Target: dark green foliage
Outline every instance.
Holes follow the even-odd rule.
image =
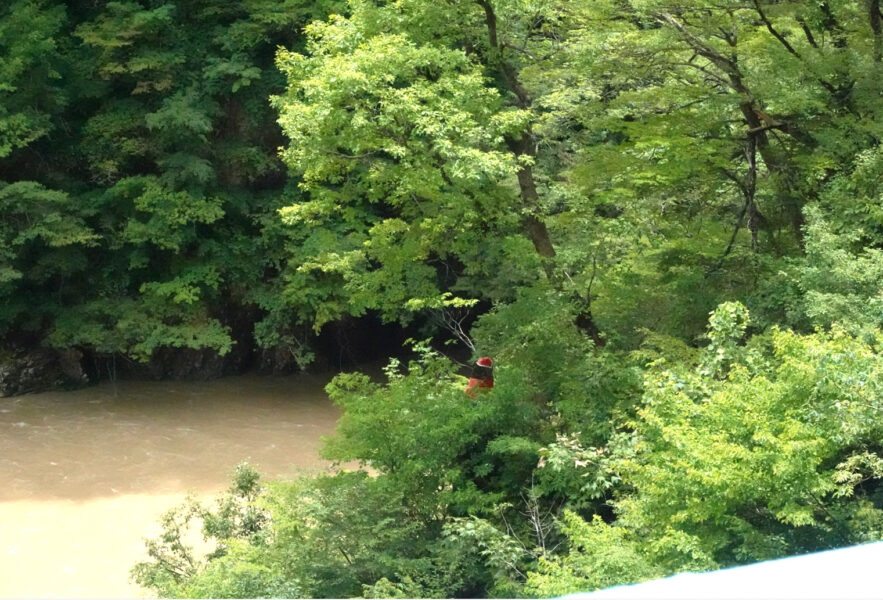
[[[517,498],[537,459],[537,448],[550,434],[551,428],[542,425],[543,407],[520,382],[517,370],[501,370],[497,376],[505,384],[502,390],[472,398],[463,393],[465,380],[452,375],[452,364],[447,360],[422,347],[423,357],[409,364],[407,373],[400,372],[395,361],[387,370],[388,382],[382,385],[372,382],[364,375],[340,375],[328,386],[329,395],[345,410],[336,436],[329,440],[324,452],[327,457],[339,461],[357,460],[381,472],[409,495],[416,508],[423,503],[424,515],[435,515],[442,505],[454,515],[491,510],[494,503],[502,499]]]
[[[629,367],[622,355],[615,353],[596,353],[592,342],[574,325],[575,315],[571,304],[563,294],[544,288],[522,290],[513,302],[500,306],[481,317],[473,331],[483,353],[492,355],[505,366],[506,372],[514,381],[507,381],[505,395],[513,388],[530,397],[544,416],[553,416],[560,427],[574,431],[580,431],[584,440],[602,444],[610,435],[617,416],[627,409],[632,397],[639,389],[639,372]]]
[[[5,180],[2,221],[5,233],[0,245],[0,293],[4,298],[0,332],[8,342],[25,339],[56,347],[76,347],[99,355],[119,353],[144,361],[166,348],[207,349],[227,355],[237,338],[305,359],[309,357],[296,333],[299,318],[277,294],[289,233],[277,221],[275,212],[297,194],[289,188],[276,151],[282,140],[267,98],[282,90],[283,79],[273,65],[276,45],[298,46],[300,26],[327,13],[334,3],[254,0],[247,2],[101,2],[74,6],[49,0],[14,2],[0,17],[4,50],[0,111],[0,181]],[[258,324],[266,316],[273,324],[273,334]]]
[[[53,119],[65,106],[68,96],[60,79],[65,60],[60,47],[63,43],[57,37],[65,22],[65,11],[62,5],[33,0],[16,0],[6,5],[0,13],[0,53],[4,58],[0,70],[0,159],[6,158],[13,152],[49,134],[53,127]]]
[[[257,488],[236,489],[218,501],[218,511],[210,511],[193,502],[169,514],[163,521],[164,531],[160,539],[147,542],[152,561],[138,564],[132,572],[136,580],[165,596],[194,597],[346,597],[362,595],[363,589],[411,590],[412,594],[442,597],[454,595],[480,573],[464,553],[439,540],[441,522],[426,521],[413,513],[410,497],[384,477],[373,477],[363,472],[343,472],[333,476],[320,476],[289,483],[277,483],[259,493]],[[197,516],[202,522],[202,536],[216,548],[200,556],[182,542],[192,533],[190,522]]]
[[[97,245],[97,236],[86,225],[82,216],[68,195],[62,192],[50,190],[35,182],[20,182],[11,184],[0,184],[0,296],[2,303],[0,310],[0,335],[10,332],[10,324],[20,320],[29,321],[28,326],[39,327],[40,314],[34,312],[34,306],[28,301],[29,296],[45,286],[56,287],[55,293],[45,298],[42,310],[62,302],[68,296],[63,288],[71,272],[83,269],[86,264],[85,249]]]

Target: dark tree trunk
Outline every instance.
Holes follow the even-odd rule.
[[[521,220],[522,229],[526,237],[530,240],[541,259],[546,276],[553,287],[560,290],[564,287],[564,275],[558,273],[555,263],[556,251],[545,223],[540,217],[539,196],[531,165],[522,164],[517,171],[517,178],[524,211]],[[525,109],[531,106],[531,98],[517,76],[516,69],[501,56],[502,50],[497,31],[497,18],[492,6],[487,0],[474,0],[484,11],[489,44],[496,56],[492,59],[508,91],[513,94],[519,107]],[[598,347],[606,343],[593,319],[590,308],[590,299],[574,294],[574,300],[578,308],[575,324],[592,339]],[[517,156],[535,157],[534,138],[529,128],[520,137],[509,141],[510,150]]]
[[[870,26],[874,36],[874,60],[879,63],[883,57],[883,22],[881,22],[883,15],[881,12],[880,0],[869,0],[868,13]]]

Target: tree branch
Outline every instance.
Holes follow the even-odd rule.
[[[465,314],[459,318],[455,315],[453,310],[446,308],[441,308],[437,316],[440,324],[465,345],[474,353],[476,351],[476,347],[472,339],[466,332],[463,326],[463,322],[469,317],[469,310],[465,308]],[[464,366],[458,361],[454,361]]]
[[[744,221],[745,216],[748,210],[748,203],[745,202],[739,215],[737,218],[735,226],[728,243],[723,253],[716,264],[706,273],[705,277],[708,278],[709,276],[722,268],[724,262],[734,246],[735,241]],[[745,193],[745,189],[743,183],[733,173],[728,170],[724,169],[726,176],[736,183],[737,187]]]
[[[684,63],[672,63],[672,66],[684,66],[693,68],[701,72],[714,81],[723,86],[732,89],[732,85],[730,82],[719,75],[711,71],[707,68],[692,62],[686,62]]]
[[[799,59],[803,60],[800,55],[791,45],[774,27],[767,17],[760,5],[759,0],[753,0],[756,11],[769,32],[786,48],[788,52]]]
[[[818,44],[815,39],[812,33],[805,20],[799,17],[796,20],[800,25],[809,44],[813,47],[817,49],[819,48]]]
[[[673,26],[681,35],[682,39],[698,54],[704,57],[728,74],[733,72],[737,72],[736,66],[733,61],[724,56],[706,44],[692,33],[687,27],[671,14],[663,12],[656,15],[656,19],[660,24]]]

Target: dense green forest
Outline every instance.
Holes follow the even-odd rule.
[[[0,11],[0,353],[13,358],[38,348],[67,363],[152,365],[162,375],[188,374],[179,357],[219,373],[229,364],[305,365],[328,327],[381,322],[403,328],[414,338],[379,378],[356,373],[336,376],[327,391],[345,413],[323,453],[351,469],[289,482],[263,483],[243,465],[229,493],[211,507],[191,502],[169,513],[133,577],[164,597],[485,597],[548,596],[883,539],[883,12],[880,0],[303,0],[155,0],[67,3],[56,0],[14,0]],[[497,386],[471,399],[453,356],[494,357]],[[184,527],[199,522],[215,551],[202,557],[181,541]]]

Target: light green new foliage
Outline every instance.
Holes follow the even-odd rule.
[[[814,207],[808,214],[810,223],[807,228],[806,261],[798,270],[798,282],[804,293],[804,311],[814,325],[829,327],[835,323],[858,335],[865,335],[872,339],[875,331],[883,325],[883,252],[880,248],[864,246],[860,230],[848,230],[838,234],[833,232],[831,226],[822,216],[821,211]]]
[[[253,488],[247,499],[238,492],[221,498],[215,511],[192,503],[166,515],[162,537],[147,542],[152,561],[140,563],[131,571],[138,582],[167,597],[240,597],[244,598],[285,597],[359,597],[363,592],[369,597],[396,595],[407,589],[412,597],[452,597],[476,567],[465,561],[461,553],[447,551],[437,541],[439,524],[422,520],[410,511],[410,497],[383,477],[375,477],[363,472],[345,472],[274,483],[265,489]],[[217,550],[201,557],[186,545],[186,529],[198,517],[203,521],[203,535]]]
[[[837,327],[829,333],[803,335],[776,329],[740,344],[749,315],[738,302],[720,306],[710,319],[709,345],[699,368],[659,361],[646,373],[643,403],[635,419],[631,443],[611,442],[607,468],[622,478],[614,524],[605,524],[597,518],[590,524],[571,514],[564,517],[568,551],[542,560],[526,582],[529,593],[547,596],[634,582],[687,570],[704,570],[862,542],[883,539],[883,516],[875,486],[880,484],[883,393],[883,369],[878,355],[879,331],[869,344]],[[583,471],[590,476],[595,465],[584,459]]]
[[[363,316],[407,323],[426,336],[447,326],[475,353],[495,360],[496,387],[472,399],[454,363],[419,343],[411,360],[392,361],[381,381],[359,374],[340,374],[327,389],[344,414],[323,455],[364,469],[260,488],[253,473],[240,471],[234,493],[211,511],[192,502],[168,516],[135,575],[160,595],[275,597],[552,595],[883,538],[883,375],[881,369],[883,194],[883,13],[879,0],[784,2],[777,0],[350,0],[127,0],[113,1],[11,0],[0,12],[0,355],[42,347],[75,349],[97,367],[117,353],[148,362],[159,372],[195,364],[226,369],[257,363],[283,367],[309,362],[311,330],[343,329]],[[213,552],[196,557],[180,535],[187,522],[203,524]],[[179,347],[204,360],[180,361]]]
[[[623,463],[623,474],[637,491],[619,503],[621,525],[646,532],[653,543],[661,543],[674,533],[692,538],[701,550],[723,565],[880,538],[883,515],[860,494],[846,502],[840,499],[850,494],[837,483],[843,477],[839,463],[854,464],[853,454],[879,453],[881,396],[883,371],[874,348],[841,330],[806,336],[776,330],[752,341],[739,359],[729,362],[729,373],[723,380],[663,365],[649,373],[645,384],[644,407],[639,411],[637,456]],[[737,331],[735,316],[719,319],[730,324],[717,329]],[[718,352],[719,342],[708,349],[714,354]]]
[[[477,320],[472,332],[480,347],[503,365],[514,367],[511,377],[516,378],[520,393],[532,398],[535,403],[556,416],[557,423],[567,432],[580,432],[581,439],[589,445],[600,445],[606,442],[624,410],[628,410],[640,388],[640,373],[624,365],[619,355],[594,352],[593,342],[575,326],[574,308],[567,295],[544,286],[535,286],[517,291],[515,300],[500,304]],[[515,380],[506,384],[507,389],[515,387]]]
[[[704,353],[702,369],[703,374],[717,377],[721,375],[726,367],[737,361],[741,354],[739,346],[749,322],[749,315],[747,310],[740,302],[729,302],[719,305],[710,315],[708,325],[708,334],[709,344]]]
[[[531,597],[552,597],[581,592],[587,592],[620,584],[637,582],[661,576],[665,573],[661,568],[650,563],[645,553],[641,552],[641,544],[634,534],[624,528],[605,524],[597,515],[590,523],[571,512],[565,512],[562,530],[568,536],[570,551],[564,556],[540,559],[537,570],[529,575],[524,591]]]
[[[180,505],[167,511],[161,518],[161,532],[158,537],[144,540],[149,560],[136,563],[131,570],[132,579],[141,585],[149,587],[162,596],[186,596],[186,588],[192,578],[205,568],[208,562],[225,556],[232,550],[240,549],[245,539],[260,546],[269,513],[257,502],[265,491],[260,485],[258,473],[247,463],[241,463],[234,469],[232,485],[225,494],[217,497],[215,510],[189,496]],[[212,548],[203,555],[192,546],[193,534],[199,528],[206,548]],[[249,590],[248,568],[233,568],[242,577],[238,590]]]
[[[316,316],[316,327],[344,312],[358,315],[375,308],[390,318],[400,316],[407,301],[434,301],[446,290],[439,285],[442,270],[458,269],[454,264],[462,260],[472,276],[494,277],[482,265],[482,259],[501,250],[486,245],[487,234],[499,228],[508,231],[517,223],[512,185],[517,164],[514,156],[504,148],[504,136],[524,126],[525,114],[504,108],[498,93],[490,86],[482,70],[461,50],[414,41],[405,33],[370,33],[369,10],[356,4],[356,14],[348,20],[340,17],[309,27],[309,56],[281,51],[277,62],[289,80],[289,94],[275,98],[282,127],[291,142],[282,156],[302,177],[301,187],[309,193],[309,200],[282,209],[282,219],[303,230],[303,239],[293,258],[296,269],[289,277],[288,295]],[[457,284],[473,294],[467,279]]]
[[[852,156],[850,168],[833,178],[826,188],[820,202],[821,215],[816,216],[819,210],[814,210],[814,217],[823,216],[832,226],[835,232],[856,236],[856,241],[873,244],[874,240],[878,238],[883,227],[883,186],[880,181],[883,174],[883,146],[877,144]]]

